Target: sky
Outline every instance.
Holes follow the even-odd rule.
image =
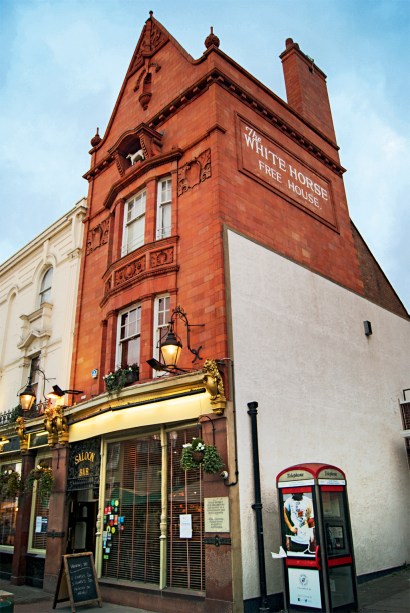
[[[87,193],[88,184],[82,177],[90,165],[90,140],[98,127],[102,136],[107,125],[139,36],[150,11],[194,58],[199,58],[205,49],[204,41],[212,26],[220,41],[220,48],[281,98],[286,99],[280,54],[285,48],[285,39],[292,38],[326,75],[341,162],[347,170],[344,179],[351,217],[405,306],[410,312],[410,120],[409,116],[410,84],[410,0],[35,0],[0,0],[0,211],[6,231],[0,234],[0,263],[4,261],[65,213]]]

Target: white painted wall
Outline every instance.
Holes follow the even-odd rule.
[[[72,209],[0,266],[0,411],[6,411],[18,405],[17,391],[27,383],[28,371],[28,364],[32,355],[41,351],[40,366],[51,381],[47,383],[46,394],[54,383],[67,390],[69,385],[77,292],[83,233],[83,219],[86,213],[86,199],[81,199]],[[53,266],[52,292],[49,306],[39,308],[39,293],[41,280],[44,272],[49,266]],[[28,316],[25,326],[23,316]],[[39,384],[42,388],[42,377]]]
[[[399,405],[403,389],[410,387],[410,327],[409,322],[266,249],[230,231],[228,236],[232,309],[232,331],[234,354],[238,430],[241,528],[245,600],[259,595],[255,518],[251,505],[253,501],[250,418],[247,414],[247,402],[258,401],[258,428],[268,593],[282,591],[281,563],[271,559],[270,551],[279,551],[279,518],[275,476],[284,468],[304,462],[322,462],[338,466],[346,472],[357,570],[359,575],[397,566],[409,561],[408,514],[410,483]],[[366,338],[363,327],[363,320],[372,321],[373,335]]]

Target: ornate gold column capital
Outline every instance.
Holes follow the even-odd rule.
[[[210,395],[210,402],[213,412],[219,415],[223,415],[226,407],[226,399],[224,389],[223,380],[216,363],[215,360],[206,359],[203,368],[203,381],[207,391]]]
[[[21,416],[16,419],[16,431],[18,436],[20,440],[20,451],[25,453],[28,449],[28,435],[26,434],[24,418]]]

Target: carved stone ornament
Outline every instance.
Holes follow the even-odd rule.
[[[114,277],[114,288],[129,280],[137,276],[146,270],[146,262],[145,255],[137,259],[128,263],[123,267],[116,271]]]
[[[207,149],[190,162],[188,162],[178,170],[178,183],[177,187],[179,196],[200,183],[211,177],[211,149]]]
[[[210,402],[213,412],[219,415],[223,415],[226,405],[226,399],[222,377],[214,360],[207,359],[204,364],[203,369],[203,381],[207,391],[210,395]]]
[[[16,428],[16,432],[20,440],[20,448],[21,452],[23,452],[27,451],[28,447],[28,435],[26,434],[24,418],[20,416],[16,420],[17,425]]]
[[[57,432],[58,440],[59,444],[64,444],[68,443],[69,436],[68,423],[67,417],[63,415],[63,407],[57,407],[55,410],[55,415],[54,419],[55,423],[55,427]]]
[[[48,434],[48,445],[51,447],[57,443],[63,444],[67,444],[69,435],[67,418],[63,414],[63,407],[54,407],[48,406],[44,412],[45,417],[44,420],[44,427]]]
[[[158,24],[153,17],[153,12],[150,10],[150,16],[145,25],[140,38],[134,58],[133,58],[129,72],[133,72],[139,68],[144,62],[144,58],[153,56],[157,50],[169,40],[169,36],[167,34]]]
[[[110,224],[110,220],[106,219],[99,224],[88,232],[87,241],[86,254],[88,255],[100,247],[108,242]]]
[[[172,263],[174,258],[174,248],[171,246],[158,251],[152,252],[150,255],[150,264],[151,268],[162,266]]]

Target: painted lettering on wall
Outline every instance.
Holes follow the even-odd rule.
[[[90,464],[94,463],[95,457],[95,452],[89,451],[82,451],[81,453],[77,453],[74,458],[74,462],[78,469],[78,477],[86,477],[90,475]]]
[[[261,133],[249,123],[239,119],[239,129],[241,141],[242,165],[242,170],[249,174],[275,191],[279,191],[287,199],[324,220],[334,227],[336,223],[329,182],[272,140]]]

